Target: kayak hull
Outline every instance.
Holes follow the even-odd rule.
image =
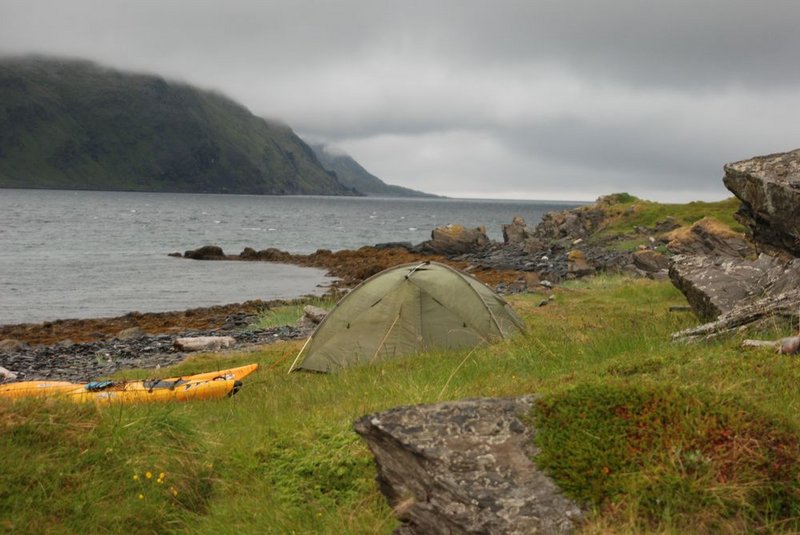
[[[218,399],[234,393],[241,384],[241,380],[252,373],[258,368],[258,363],[244,366],[178,377],[146,381],[109,381],[102,383],[74,383],[55,381],[31,381],[14,383],[0,386],[0,398],[17,399],[36,397],[57,397],[80,403],[93,402],[102,405],[117,403],[140,403]]]

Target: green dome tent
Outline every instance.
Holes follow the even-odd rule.
[[[295,360],[290,370],[297,369],[325,372],[335,371],[349,365],[411,354],[435,348],[464,348],[499,339],[524,330],[524,324],[505,301],[488,287],[472,277],[440,263],[426,262],[401,265],[386,270],[366,280],[345,296],[320,324]]]

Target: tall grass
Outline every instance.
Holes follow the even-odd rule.
[[[794,358],[763,351],[743,352],[735,338],[704,345],[673,345],[669,333],[696,324],[693,314],[669,311],[669,306],[686,302],[669,283],[613,277],[601,277],[556,289],[556,299],[541,309],[535,296],[516,296],[511,302],[528,324],[528,333],[509,341],[466,351],[439,351],[345,370],[337,374],[285,373],[301,342],[277,343],[252,352],[202,355],[162,373],[188,373],[256,361],[263,366],[232,399],[162,406],[120,407],[102,410],[50,402],[0,403],[0,527],[19,531],[76,532],[129,532],[131,521],[140,532],[355,533],[390,533],[396,524],[373,479],[376,474],[369,451],[352,430],[352,422],[360,416],[395,406],[483,396],[537,395],[548,406],[592,397],[599,408],[607,397],[657,395],[673,401],[672,417],[692,427],[708,411],[722,405],[767,429],[791,438],[798,423],[800,368]],[[620,479],[611,491],[598,490],[600,498],[577,494],[592,510],[585,532],[691,531],[694,527],[712,533],[712,526],[775,530],[792,528],[781,514],[726,516],[728,509],[687,510],[678,502],[668,510],[651,504],[667,499],[671,488],[662,482],[634,505],[617,497],[641,491],[644,481],[657,481],[638,473],[657,472],[674,461],[703,463],[692,451],[658,458],[654,447],[653,463],[625,460],[624,469],[636,477]],[[766,489],[784,487],[786,481],[765,470],[757,481]],[[542,443],[543,452],[587,446],[578,439],[575,447],[553,435],[552,448]],[[597,410],[586,414],[585,427],[601,425],[609,415]],[[691,480],[704,495],[714,496],[714,479]],[[164,485],[141,479],[146,471],[167,473]],[[679,517],[687,511],[704,521],[688,527]],[[731,504],[758,504],[757,500],[735,495]],[[168,491],[173,477],[180,485],[178,501]],[[569,489],[566,475],[554,470],[553,475]],[[666,437],[653,431],[653,443]]]

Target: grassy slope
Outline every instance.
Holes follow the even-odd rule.
[[[554,302],[538,308],[542,296],[524,295],[510,299],[530,327],[526,336],[469,352],[437,352],[349,370],[333,375],[285,373],[302,343],[279,343],[251,353],[201,356],[161,374],[175,374],[255,361],[263,365],[234,399],[178,405],[127,407],[104,410],[38,402],[13,405],[0,402],[0,530],[31,532],[143,532],[390,533],[395,523],[375,484],[371,454],[350,428],[356,417],[395,406],[481,396],[540,395],[532,417],[539,428],[540,463],[574,496],[587,504],[591,512],[585,533],[794,532],[800,530],[799,458],[800,368],[796,359],[767,350],[743,351],[735,338],[691,346],[671,344],[669,333],[698,323],[693,314],[668,310],[686,301],[670,283],[619,277],[598,277],[557,288]],[[692,218],[718,210],[723,222],[729,201],[712,205],[675,207]],[[292,321],[298,310],[288,309],[264,318],[264,322]],[[763,337],[774,338],[790,333],[788,326],[775,324]],[[128,377],[144,377],[148,372],[129,372]]]
[[[605,210],[607,217],[606,226],[594,235],[589,241],[602,242],[614,237],[618,242],[614,248],[625,249],[635,249],[637,245],[647,242],[644,236],[636,232],[636,227],[654,228],[658,223],[669,217],[673,218],[677,225],[688,226],[705,217],[710,217],[724,224],[736,232],[744,232],[744,228],[733,216],[741,203],[734,196],[722,201],[712,202],[697,201],[685,204],[667,204],[638,199],[627,194],[618,194],[624,196],[627,200],[607,206]]]
[[[191,372],[229,363],[260,362],[263,368],[234,399],[172,406],[128,407],[100,412],[54,404],[0,405],[0,489],[0,525],[15,529],[61,528],[67,531],[123,531],[130,526],[109,519],[125,519],[144,530],[156,525],[202,533],[233,530],[269,533],[390,533],[394,523],[372,480],[375,474],[368,451],[351,430],[351,422],[360,415],[394,406],[476,396],[514,396],[536,392],[546,400],[590,392],[600,384],[625,398],[631,389],[666,386],[708,399],[731,395],[756,416],[762,412],[787,421],[791,434],[799,423],[800,395],[795,387],[800,376],[796,360],[765,351],[743,352],[734,340],[694,346],[671,345],[668,333],[696,323],[690,313],[668,313],[668,307],[685,301],[669,283],[602,277],[561,288],[551,306],[537,308],[539,298],[524,295],[512,301],[530,325],[528,336],[472,351],[428,354],[329,375],[285,373],[300,343],[279,344],[224,360],[214,355],[196,359],[171,371]],[[618,500],[619,494],[607,491],[586,531],[685,530],[676,512],[656,504]],[[187,497],[188,505],[170,494],[167,486],[142,481],[144,471],[166,472],[166,484],[180,483],[179,496]],[[713,526],[742,526],[709,505]],[[592,441],[588,436],[581,442],[557,442],[549,451],[583,447]],[[673,460],[669,455],[647,473],[667,471]],[[622,479],[614,484],[636,490],[642,479]],[[703,480],[698,483],[719,488],[721,481]],[[589,471],[602,472],[603,466],[590,464]],[[571,474],[555,472],[568,483]]]
[[[240,105],[220,95],[152,76],[123,73],[103,68],[86,62],[36,58],[5,58],[0,63],[0,187],[16,187],[278,194],[347,194],[352,192],[321,167],[310,148],[286,126],[257,118]]]

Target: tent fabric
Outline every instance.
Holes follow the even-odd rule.
[[[484,284],[470,276],[440,263],[427,262],[401,265],[386,270],[366,280],[342,299],[320,324],[298,356],[299,369],[323,372],[331,372],[347,366],[426,351],[436,348],[466,348],[504,338],[524,330],[524,324],[505,301]]]

